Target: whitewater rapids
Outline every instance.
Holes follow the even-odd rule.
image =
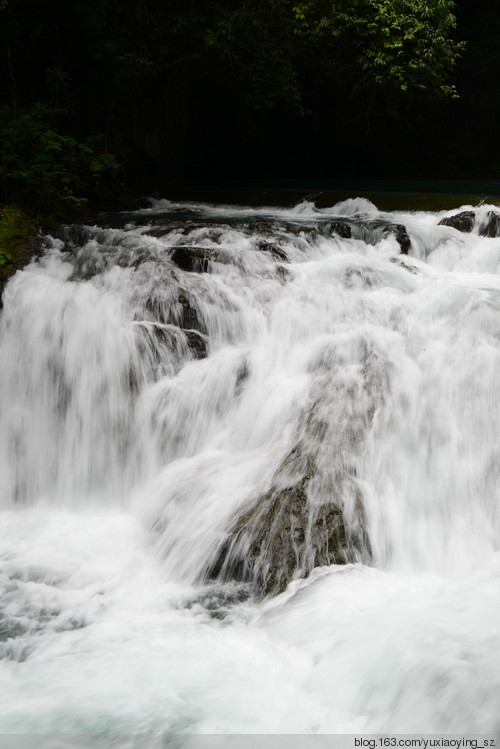
[[[5,289],[0,321],[0,734],[95,735],[118,735],[435,733],[500,735],[500,237],[483,235],[494,206],[464,207],[477,215],[469,234],[438,222],[455,212],[381,213],[371,202],[358,198],[322,210],[307,202],[292,208],[246,208],[152,201],[150,208],[85,227],[68,227],[44,239],[44,255],[13,277]],[[267,493],[285,456],[299,444],[314,454],[319,473],[308,500],[322,504],[330,470],[343,478],[335,500],[343,511],[347,535],[362,522],[366,544],[349,563],[304,569],[301,556],[288,587],[280,595],[260,597],[247,580],[206,580],[234,520]],[[401,254],[396,235],[382,229],[403,224],[412,243],[408,256]],[[351,227],[350,239],[335,233],[338,221]]]

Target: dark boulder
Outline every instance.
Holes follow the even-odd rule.
[[[178,301],[181,307],[180,320],[170,321],[168,322],[174,322],[179,325],[182,329],[189,330],[195,330],[205,332],[204,328],[200,323],[196,309],[192,305],[185,291],[180,289],[178,293]]]
[[[190,349],[195,359],[202,359],[207,357],[207,343],[205,337],[195,330],[183,330],[184,334],[186,338],[188,346]]]
[[[401,254],[407,255],[411,248],[411,240],[405,226],[400,224],[386,226],[383,230],[382,235],[386,237],[390,235],[395,237],[396,240],[400,247]]]
[[[294,577],[306,577],[314,567],[333,564],[345,564],[358,559],[359,542],[347,533],[341,507],[334,500],[319,504],[311,502],[308,494],[309,486],[315,478],[316,468],[313,460],[302,456],[299,450],[294,450],[284,461],[284,468],[276,473],[274,485],[249,510],[237,518],[211,567],[207,570],[206,579],[233,580],[249,582],[263,595],[276,594],[282,592]],[[336,477],[340,495],[342,481],[354,481],[349,476]],[[293,481],[292,476],[300,468],[303,476],[298,480]],[[284,481],[284,470],[290,480]]]
[[[470,233],[474,227],[475,221],[475,212],[471,211],[464,211],[462,212],[442,219],[439,223],[439,225],[449,226],[463,233]]]
[[[271,254],[274,258],[280,260],[284,262],[288,262],[288,256],[277,244],[263,240],[260,240],[257,245],[257,249],[262,252],[266,252]]]
[[[171,260],[181,269],[190,272],[210,272],[210,265],[214,262],[219,262],[223,263],[227,262],[226,258],[220,255],[216,250],[209,248],[186,246],[181,246],[172,248]]]
[[[352,234],[351,226],[345,222],[337,221],[331,224],[330,231],[331,235],[336,235],[346,239],[351,238]]]
[[[161,377],[167,376],[171,377],[176,375],[189,359],[202,359],[207,357],[207,342],[205,337],[196,331],[188,330],[180,330],[176,325],[146,321],[136,321],[134,325],[135,330],[140,363],[134,363],[131,367],[129,375],[129,381],[132,391],[137,391],[144,381],[156,381]]]

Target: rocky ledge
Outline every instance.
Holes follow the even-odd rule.
[[[206,580],[237,581],[251,582],[260,595],[273,595],[284,591],[290,581],[297,577],[307,577],[315,567],[353,562],[369,556],[367,540],[361,525],[354,533],[347,528],[344,520],[341,495],[346,489],[346,482],[351,484],[346,490],[360,493],[350,476],[335,476],[334,488],[329,501],[318,504],[311,500],[311,486],[318,476],[315,460],[303,455],[299,447],[289,454],[276,474],[271,488],[255,502],[253,506],[235,519],[215,560],[207,571]],[[359,511],[362,515],[361,501],[358,496]],[[297,481],[297,471],[302,475]]]

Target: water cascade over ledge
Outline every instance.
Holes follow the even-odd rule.
[[[251,208],[151,201],[151,207],[89,226],[66,226],[44,240],[45,253],[8,282],[0,315],[0,675],[7,688],[0,714],[0,733],[60,734],[327,733],[500,733],[500,377],[500,210],[489,204],[445,212],[383,213],[361,197],[321,210],[306,201],[292,208]]]

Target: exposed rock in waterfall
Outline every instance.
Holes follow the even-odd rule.
[[[63,251],[71,251],[78,247],[81,247],[87,243],[91,236],[91,228],[84,225],[76,225],[63,225],[54,231],[54,236],[64,242]]]
[[[207,354],[207,343],[205,337],[198,332],[194,330],[183,330],[184,334],[186,337],[187,343],[191,351],[196,359],[201,359],[206,358]]]
[[[470,233],[474,227],[476,217],[474,211],[464,211],[452,216],[441,219],[439,225],[448,226],[454,228],[463,233]]]
[[[277,244],[273,242],[269,242],[265,240],[260,240],[257,245],[257,249],[262,252],[266,252],[272,255],[273,258],[280,260],[284,262],[288,262],[288,256]]]
[[[205,332],[204,328],[200,321],[196,309],[191,302],[189,297],[186,291],[182,289],[179,289],[178,296],[178,302],[181,308],[180,318],[178,322],[181,328],[187,330],[196,330],[202,333]]]
[[[405,226],[401,224],[393,224],[385,227],[382,232],[383,236],[393,235],[400,247],[401,254],[407,255],[411,249],[411,240]]]
[[[306,576],[317,566],[369,560],[371,555],[361,490],[357,477],[357,456],[362,454],[366,436],[390,389],[391,369],[385,352],[374,339],[361,335],[347,340],[342,336],[326,339],[310,363],[310,371],[313,375],[309,400],[297,424],[297,441],[295,446],[284,458],[262,495],[254,498],[229,525],[226,537],[206,573],[206,579],[238,580],[249,581],[263,594],[274,594],[282,591],[293,578]]]
[[[189,246],[180,246],[172,249],[171,259],[178,267],[185,271],[202,273],[210,271],[210,266],[212,262],[227,263],[228,259],[218,251],[212,248],[197,247]]]
[[[174,325],[183,330],[195,330],[205,335],[206,329],[198,312],[191,294],[185,289],[179,286],[179,282],[175,274],[158,279],[146,278],[144,287],[139,287],[142,305],[141,313],[135,318],[139,320],[145,319],[157,323]]]
[[[336,221],[331,224],[330,231],[332,235],[336,235],[346,239],[351,238],[352,234],[351,226],[345,222],[340,221]]]
[[[353,532],[346,527],[342,506],[346,493],[352,494],[359,519],[364,520],[360,494],[353,478],[345,471],[335,471],[320,479],[325,490],[319,503],[314,485],[320,478],[314,458],[305,456],[298,446],[285,459],[276,474],[271,489],[250,508],[235,520],[215,561],[206,574],[208,579],[251,581],[262,595],[281,593],[293,578],[307,576],[313,568],[324,565],[341,564],[357,561],[366,554],[367,542],[361,529],[364,522],[359,523],[359,532]]]
[[[263,220],[256,220],[250,223],[244,221],[241,225],[242,228],[249,230],[254,233],[264,234],[266,235],[274,233],[276,231],[277,227],[276,223],[271,221]]]
[[[144,363],[143,372],[148,373],[147,378],[156,379],[162,376],[175,376],[185,362],[191,358],[202,359],[207,356],[207,345],[205,337],[195,330],[180,330],[177,326],[143,321],[134,323],[138,338],[138,348],[142,362]]]

